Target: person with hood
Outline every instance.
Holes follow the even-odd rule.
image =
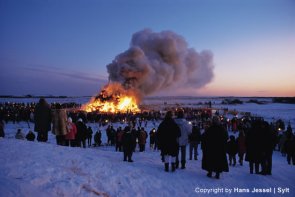
[[[87,132],[87,127],[81,118],[79,118],[76,124],[77,130],[76,140],[77,142],[77,146],[80,147],[86,148],[86,144]]]
[[[15,137],[17,139],[24,140],[25,139],[25,135],[22,133],[21,129],[18,129],[16,134]]]
[[[68,132],[65,136],[65,145],[68,146],[75,147],[76,145],[76,138],[77,130],[76,126],[72,121],[72,119],[73,118],[69,117],[67,123],[67,128]]]
[[[218,179],[220,178],[220,173],[223,172],[228,172],[229,170],[226,154],[226,144],[228,139],[228,135],[227,132],[224,127],[220,125],[220,122],[219,117],[215,116],[214,115],[212,125],[208,127],[202,135],[202,149],[203,153],[202,164],[202,169],[208,171],[207,175],[208,177],[212,177],[212,172],[216,172],[215,178]]]
[[[123,161],[133,162],[132,157],[132,153],[133,155],[134,148],[136,144],[136,138],[129,125],[124,128],[124,133],[122,137],[123,149],[123,154],[124,158]]]
[[[166,114],[164,119],[160,124],[158,128],[157,135],[157,140],[158,146],[164,158],[165,171],[168,172],[169,170],[169,161],[170,159],[172,170],[172,172],[174,172],[176,168],[176,156],[178,152],[178,139],[181,135],[181,132],[179,127],[175,122],[172,117],[172,112],[168,111]]]
[[[185,169],[186,159],[186,147],[188,143],[188,140],[190,133],[191,135],[192,129],[191,127],[184,117],[184,112],[183,110],[179,110],[177,113],[177,119],[176,117],[175,122],[179,127],[181,132],[181,136],[178,139],[179,146],[178,153],[176,157],[176,168],[180,167],[179,166],[179,150],[181,153],[181,169]]]
[[[57,103],[54,110],[53,109],[53,113],[52,124],[53,122],[52,128],[52,132],[55,136],[56,134],[56,141],[57,145],[65,145],[65,136],[68,132],[67,127],[67,117],[66,110],[64,109],[62,109],[61,105],[58,103]]]
[[[35,139],[35,134],[30,130],[26,136],[26,139],[29,141],[34,141]]]
[[[34,127],[34,131],[38,133],[37,136],[37,140],[40,142],[47,142],[48,138],[48,131],[52,130],[51,129],[51,118],[52,120],[51,113],[51,108],[44,98],[40,98],[39,103],[36,105],[34,113],[34,121],[35,125]]]
[[[284,146],[286,151],[287,157],[287,161],[290,166],[292,162],[293,165],[295,165],[295,137],[292,132],[287,132],[286,139]]]

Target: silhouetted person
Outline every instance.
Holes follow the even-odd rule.
[[[81,118],[79,118],[76,124],[77,130],[76,140],[77,142],[77,146],[80,147],[86,148],[86,144],[87,132],[87,127]]]
[[[287,138],[285,144],[284,144],[287,156],[287,161],[290,166],[292,162],[293,165],[295,165],[295,138],[293,134],[291,133],[293,132],[288,132],[287,134]]]
[[[246,153],[245,160],[249,162],[250,172],[252,175],[255,168],[255,174],[259,174],[259,165],[261,164],[263,155],[262,141],[263,139],[262,135],[261,126],[262,122],[259,120],[255,120],[252,124],[252,125],[251,129],[247,132],[246,139]]]
[[[227,143],[227,151],[229,159],[229,165],[231,165],[235,166],[236,164],[236,155],[238,151],[238,146],[234,136],[232,135],[231,134],[230,139]]]
[[[164,158],[165,171],[168,172],[169,170],[169,161],[170,159],[172,170],[172,172],[174,172],[176,168],[176,156],[178,152],[178,138],[180,137],[181,133],[179,126],[176,124],[172,117],[172,112],[168,111],[164,119],[160,124],[158,128],[157,134],[158,146],[161,151]]]
[[[208,177],[212,177],[212,172],[216,172],[215,178],[219,179],[220,177],[220,173],[223,172],[229,172],[226,154],[226,145],[228,137],[227,131],[220,124],[219,117],[214,116],[216,117],[213,117],[213,122],[211,126],[203,133],[202,138],[202,146],[203,152],[202,165],[202,169],[208,171],[207,175]]]
[[[46,142],[48,139],[48,131],[52,130],[51,129],[51,109],[49,105],[45,100],[44,98],[40,98],[39,103],[36,105],[34,115],[34,120],[35,124],[34,131],[38,132],[37,139],[38,141],[42,142]]]
[[[124,161],[133,162],[132,157],[135,145],[136,145],[136,138],[134,134],[131,130],[130,126],[126,126],[124,129],[124,133],[122,139],[123,147]]]
[[[101,141],[102,143],[101,138],[101,131],[100,130],[95,133],[94,138],[95,146],[101,146]]]
[[[261,124],[262,143],[262,161],[261,166],[262,164],[262,170],[260,173],[263,175],[271,175],[272,173],[272,158],[274,146],[276,142],[276,137],[275,133],[271,129],[269,125],[266,121],[263,121]]]
[[[189,154],[189,158],[191,161],[194,154],[194,160],[197,160],[198,152],[198,146],[201,140],[201,135],[200,128],[194,123],[192,128],[192,132],[189,136],[189,150],[190,150]]]

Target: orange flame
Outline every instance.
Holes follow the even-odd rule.
[[[116,113],[119,112],[123,113],[132,112],[139,112],[140,110],[138,106],[138,100],[134,91],[130,90],[125,90],[120,83],[111,83],[106,86],[97,96],[91,98],[90,102],[82,106],[82,109],[86,111],[87,112],[91,112],[95,111],[104,112]]]

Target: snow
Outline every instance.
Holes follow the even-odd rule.
[[[239,196],[255,196],[259,194],[251,192],[253,188],[264,189],[272,188],[272,190],[269,196],[276,196],[280,188],[285,189],[285,196],[294,196],[295,192],[295,177],[294,170],[295,166],[288,165],[285,157],[282,157],[279,152],[274,152],[273,159],[273,170],[271,176],[266,176],[250,174],[247,161],[241,166],[230,167],[229,173],[222,173],[220,180],[206,177],[206,171],[201,170],[201,162],[202,154],[199,148],[199,160],[187,160],[187,167],[184,171],[180,169],[173,173],[164,172],[164,166],[160,158],[160,152],[150,150],[147,145],[147,152],[135,152],[133,156],[134,163],[123,162],[123,153],[119,152],[115,152],[115,148],[109,146],[85,148],[56,146],[54,135],[49,134],[49,142],[45,143],[27,141],[14,139],[17,128],[21,128],[25,134],[28,130],[27,123],[22,122],[18,124],[8,123],[5,128],[6,136],[5,138],[0,139],[0,153],[1,157],[0,168],[0,196],[113,196],[198,196],[214,194],[215,191],[218,196],[228,196],[232,194]],[[244,192],[233,192],[234,188],[244,190]],[[105,132],[103,132],[103,142],[106,142]],[[148,128],[152,127],[152,123],[148,123]],[[94,128],[95,124],[87,124]],[[114,124],[115,128],[120,125]],[[231,194],[228,192],[231,188]]]
[[[0,196],[7,197],[14,196],[98,196],[194,196],[206,196],[214,194],[218,196],[261,196],[262,194],[252,193],[253,188],[266,189],[271,188],[271,193],[264,194],[268,196],[278,196],[285,192],[282,196],[295,196],[295,175],[294,170],[295,166],[287,164],[286,158],[275,150],[273,157],[273,168],[271,176],[266,176],[250,174],[247,161],[241,166],[230,167],[230,171],[221,175],[221,179],[208,178],[205,171],[201,169],[202,152],[199,146],[199,160],[187,160],[186,170],[180,169],[173,173],[164,171],[164,165],[161,161],[160,152],[150,150],[147,143],[145,153],[136,151],[133,155],[134,163],[123,162],[123,152],[115,152],[115,147],[108,146],[84,148],[57,146],[55,140],[55,136],[50,133],[48,143],[32,142],[14,139],[16,131],[20,127],[25,135],[29,130],[26,121],[15,124],[9,123],[5,125],[5,138],[0,138]],[[220,100],[216,100],[212,107],[248,112],[264,117],[268,120],[282,118],[286,123],[290,121],[294,131],[295,121],[295,105],[285,104],[274,104],[270,103],[262,105],[247,103],[240,105],[221,105]],[[169,102],[198,103],[191,98],[187,100],[174,100]],[[106,142],[105,127],[101,128],[103,136],[101,141]],[[153,104],[162,105],[163,101],[160,97],[158,101],[152,100]],[[98,128],[97,124],[91,123],[86,126],[91,126],[95,132]],[[150,131],[153,125],[150,121],[146,130]],[[118,128],[119,123],[113,125]]]

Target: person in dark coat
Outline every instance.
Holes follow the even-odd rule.
[[[88,145],[90,148],[92,141],[92,136],[93,132],[91,127],[89,126],[87,130],[87,139]]]
[[[192,132],[189,136],[189,148],[190,150],[189,155],[189,159],[192,160],[193,153],[194,151],[194,160],[197,160],[198,150],[198,146],[201,140],[201,135],[200,128],[195,124],[197,123],[193,123]]]
[[[261,164],[262,170],[260,173],[260,174],[265,175],[271,175],[272,173],[272,158],[274,146],[276,142],[276,136],[273,130],[271,130],[270,125],[265,121],[264,120],[261,124],[261,129],[262,139],[261,144],[262,142],[262,162]]]
[[[76,138],[77,142],[77,146],[80,147],[86,148],[86,144],[87,132],[87,127],[81,118],[79,118],[76,124],[77,132]]]
[[[261,124],[262,124],[260,120],[255,120],[252,124],[251,129],[247,132],[246,137],[246,152],[245,161],[248,161],[249,163],[250,170],[250,174],[253,174],[254,167],[255,169],[255,174],[259,174],[259,166],[262,161],[262,155],[263,157],[262,148],[262,141],[263,139],[261,131]]]
[[[124,132],[121,127],[118,127],[116,134],[116,151],[117,151],[121,152],[122,150],[122,139]]]
[[[172,112],[168,111],[164,119],[160,124],[158,128],[157,135],[158,145],[161,150],[163,155],[164,155],[165,171],[169,172],[169,157],[171,160],[172,172],[174,172],[176,168],[176,158],[178,151],[178,139],[181,135],[181,132],[179,127],[175,122],[172,117]]]
[[[220,178],[220,173],[223,172],[227,172],[229,171],[228,164],[226,156],[226,144],[228,139],[228,135],[226,130],[221,126],[219,122],[220,122],[219,117],[214,116],[216,117],[213,117],[213,122],[211,126],[203,133],[202,138],[202,148],[203,152],[202,165],[202,169],[208,171],[207,175],[208,177],[212,177],[212,172],[216,172],[215,178],[218,179]]]
[[[26,139],[29,141],[34,141],[35,139],[35,134],[30,130],[26,136]]]
[[[287,156],[287,161],[289,165],[291,165],[291,161],[294,166],[295,164],[295,136],[291,133],[293,132],[288,132],[287,134],[287,138],[285,144],[284,144]]]
[[[238,151],[238,146],[234,136],[232,135],[231,134],[230,139],[227,143],[227,151],[229,158],[229,165],[231,165],[235,166],[236,164],[236,155]]]
[[[138,142],[140,150],[140,152],[146,151],[145,150],[145,146],[147,137],[148,137],[147,133],[144,129],[143,127],[142,127],[139,133]]]
[[[94,138],[95,146],[101,146],[101,141],[102,143],[101,138],[101,131],[100,130],[95,133]]]
[[[51,129],[51,109],[49,105],[45,100],[44,98],[40,98],[39,103],[36,105],[34,113],[34,124],[35,122],[34,131],[37,132],[38,132],[37,139],[40,142],[47,142],[48,138],[48,131],[52,130]]]
[[[131,130],[130,126],[126,126],[124,129],[124,133],[122,137],[123,149],[124,161],[133,162],[132,157],[133,152],[136,145],[136,138],[134,134]]]

